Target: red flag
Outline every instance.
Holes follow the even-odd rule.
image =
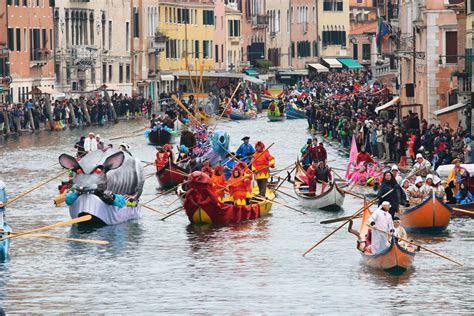
[[[352,140],[350,149],[349,164],[348,162],[345,178],[346,176],[346,180],[348,180],[351,167],[352,163],[357,160],[358,151],[356,142],[355,135],[352,135]]]

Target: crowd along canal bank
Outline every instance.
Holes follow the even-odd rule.
[[[59,228],[51,232],[60,236],[110,241],[108,245],[92,245],[26,238],[17,238],[12,241],[9,261],[0,264],[0,305],[9,313],[136,313],[155,312],[188,313],[279,313],[286,310],[295,313],[420,313],[471,313],[474,300],[469,296],[474,280],[471,246],[473,223],[470,219],[453,218],[446,233],[434,236],[409,235],[426,246],[463,262],[465,266],[459,267],[425,252],[418,253],[412,267],[400,276],[372,269],[362,264],[354,236],[344,228],[303,258],[303,251],[333,230],[340,224],[321,225],[320,221],[352,214],[362,207],[362,200],[347,194],[340,212],[328,212],[303,208],[297,200],[281,195],[279,201],[293,208],[305,211],[305,215],[278,204],[273,205],[269,216],[250,222],[206,229],[190,225],[184,211],[161,222],[161,215],[143,208],[141,218],[130,222],[84,231],[74,227]],[[0,143],[0,160],[1,180],[6,183],[9,195],[13,197],[62,171],[57,162],[62,153],[74,154],[74,143],[89,129],[76,129],[57,133],[43,132],[20,138],[11,137]],[[235,152],[243,136],[249,136],[252,144],[260,140],[269,145],[274,143],[270,150],[276,161],[276,169],[288,166],[295,161],[308,137],[301,120],[287,120],[283,122],[267,122],[266,115],[254,120],[220,123],[218,127],[230,134],[230,148]],[[58,182],[54,181],[8,207],[6,218],[14,230],[23,231],[70,219],[68,207],[54,207],[52,200],[57,194]],[[126,140],[134,157],[144,161],[153,161],[156,148],[148,145],[143,134],[128,139],[111,141],[115,147]],[[135,120],[91,129],[106,141],[143,127],[144,121]],[[179,205],[174,194],[164,196],[149,205],[165,213]],[[327,146],[329,166],[346,169],[347,158],[339,155],[337,148]],[[156,177],[147,177],[141,199],[146,202],[156,196],[158,184]],[[285,183],[280,189],[287,194],[294,194],[291,184]],[[145,168],[145,174],[153,173],[155,166]]]

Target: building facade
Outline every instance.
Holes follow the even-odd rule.
[[[7,5],[3,3],[0,7],[0,105],[7,103],[8,99],[9,89],[9,68],[8,57],[9,53],[7,39],[7,29],[8,31],[7,22]]]
[[[104,85],[111,87],[118,93],[132,94],[131,41],[131,34],[140,30],[130,23],[132,17],[130,0],[120,0],[98,1],[89,2],[68,0],[56,0],[54,11],[55,55],[54,66],[56,77],[56,89],[66,93],[80,93],[94,90]]]
[[[266,58],[266,31],[268,24],[268,18],[266,14],[266,0],[238,0],[238,5],[242,14],[242,23],[241,28],[243,40],[243,66],[250,66],[256,64],[257,60],[261,60]]]
[[[283,68],[289,68],[291,61],[291,40],[290,38],[292,21],[290,9],[290,0],[273,0],[267,1],[266,5],[268,21],[266,40],[267,50],[266,58],[271,61],[274,67]]]
[[[291,24],[290,27],[290,52],[291,56],[290,63],[291,68],[299,70],[306,69],[307,64],[317,61],[319,55],[318,36],[318,9],[315,1],[301,0],[291,0],[290,15]]]
[[[53,7],[50,6],[51,1],[18,1],[6,0],[6,10],[7,28],[6,32],[9,55],[9,65],[11,80],[9,85],[10,101],[15,103],[24,102],[30,97],[29,92],[36,87],[45,87],[54,88],[54,67],[53,54],[54,48],[53,25]]]
[[[233,71],[242,72],[242,59],[243,51],[242,47],[243,42],[241,30],[242,20],[242,16],[241,12],[237,10],[236,6],[225,7],[225,32],[226,36],[225,47],[225,52],[226,58],[224,63],[225,65],[225,70],[229,71]]]
[[[348,43],[348,39],[350,31],[349,6],[349,2],[342,0],[325,0],[321,1],[317,1],[316,13],[317,19],[317,31],[320,39],[320,43],[318,46],[318,55],[322,57],[345,57],[350,55]]]
[[[353,59],[366,66],[370,66],[375,63],[376,56],[372,56],[373,48],[372,46],[375,41],[375,37],[378,25],[378,19],[375,0],[350,0],[350,29],[349,42],[351,55]]]

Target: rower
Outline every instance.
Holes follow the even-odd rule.
[[[373,254],[375,254],[388,247],[389,243],[387,236],[387,233],[394,233],[392,217],[389,212],[391,205],[389,201],[384,201],[377,210],[376,209],[370,217],[370,225],[376,228],[371,231],[371,244],[370,249]]]
[[[426,193],[424,189],[422,177],[418,176],[415,181],[415,185],[412,186],[407,189],[408,196],[408,200],[409,200],[411,205],[417,205],[423,202],[427,194]]]
[[[310,196],[315,196],[316,194],[317,182],[316,178],[317,166],[317,162],[315,161],[313,161],[311,165],[308,168],[306,172],[306,176],[308,181],[308,186],[309,186],[307,195]]]
[[[369,163],[375,163],[374,159],[372,158],[370,154],[366,152],[365,146],[362,146],[361,148],[361,152],[358,153],[356,160],[356,165],[359,166],[362,162],[366,168],[368,164]]]
[[[312,139],[310,138],[308,138],[306,144],[302,147],[300,151],[302,155],[301,159],[302,161],[303,166],[305,170],[311,165],[312,160],[310,151],[311,149]]]
[[[465,183],[461,183],[459,187],[459,191],[456,194],[456,203],[459,204],[469,204],[473,202],[473,196],[471,192],[470,193]]]
[[[399,173],[399,169],[397,165],[395,163],[391,168],[391,172],[393,176],[399,185],[401,185],[403,179],[402,178]]]
[[[416,156],[416,162],[413,166],[413,168],[411,172],[407,175],[407,178],[411,178],[411,176],[416,175],[423,176],[427,176],[432,171],[431,168],[431,164],[428,160],[424,159],[423,155],[419,152]]]
[[[88,153],[97,150],[97,144],[94,133],[90,132],[89,132],[88,136],[84,141],[84,149],[86,153]]]
[[[394,231],[393,235],[399,239],[398,241],[399,245],[405,248],[406,248],[406,245],[404,241],[402,240],[406,240],[408,239],[407,234],[405,230],[401,225],[401,221],[399,217],[397,216],[396,215],[393,219],[393,223]]]
[[[458,186],[462,183],[464,183],[467,185],[469,185],[470,174],[469,173],[465,168],[461,166],[461,162],[460,159],[454,159],[452,162],[454,165],[453,169],[451,169],[448,175],[448,180],[447,178],[448,183],[452,181],[454,181],[455,185]]]
[[[319,160],[322,161],[320,160],[326,161],[327,159],[327,153],[325,148],[322,142],[319,142],[319,145],[317,147],[317,155]]]
[[[221,163],[224,168],[224,173],[226,181],[227,179],[228,181],[231,176],[231,173],[233,169],[237,163],[234,159],[235,155],[235,153],[228,153],[227,152],[226,157]]]
[[[224,167],[221,165],[219,165],[215,167],[211,180],[217,199],[218,198],[219,202],[223,202],[225,194],[223,188],[225,188],[225,182]]]
[[[255,145],[256,152],[252,164],[252,171],[254,172],[256,181],[259,189],[260,196],[265,197],[266,195],[266,190],[268,178],[270,177],[269,168],[275,168],[275,158],[270,154],[268,150],[265,151],[265,146],[263,142],[259,141]]]
[[[241,139],[244,142],[239,147],[236,152],[238,158],[248,164],[249,164],[252,157],[254,155],[255,151],[254,147],[250,144],[249,143],[250,137],[246,136]]]
[[[4,182],[0,180],[0,229],[5,230],[6,223],[5,220],[5,216],[4,214],[6,210],[5,204],[7,203],[8,199],[6,191],[6,187]]]
[[[322,183],[321,190],[321,194],[324,192],[326,187],[328,183],[332,181],[331,169],[327,167],[324,160],[319,160],[317,169],[316,170],[316,181]]]
[[[226,187],[232,200],[235,205],[246,205],[247,201],[248,191],[247,193],[249,179],[243,175],[242,170],[237,166],[235,166],[232,171],[232,175],[227,182]]]
[[[161,146],[159,146],[155,148],[157,149],[157,150],[155,162],[157,172],[161,170],[166,165],[170,163],[170,156],[168,152]]]

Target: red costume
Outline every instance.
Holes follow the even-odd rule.
[[[368,163],[375,163],[375,162],[369,153],[365,152],[359,152],[356,159],[356,165],[359,166],[361,162],[362,164],[363,162],[364,166],[367,166]]]
[[[264,151],[265,145],[261,142],[257,142],[255,146],[256,152],[254,155],[254,158],[252,162],[252,169],[255,173],[256,180],[264,179],[268,179],[270,176],[269,172],[269,168],[275,166],[275,158],[270,154],[268,150]]]
[[[162,169],[165,165],[169,163],[169,153],[167,152],[162,152],[160,151],[156,153],[156,160],[155,158],[156,170],[158,171]]]
[[[242,171],[238,168],[233,168],[232,175],[227,182],[227,189],[235,205],[246,205],[246,200],[248,193],[248,184],[249,180],[246,175],[242,175]],[[239,172],[237,176],[235,176],[235,171]]]
[[[327,153],[325,149],[323,144],[321,142],[317,147],[317,153],[318,161],[321,160],[326,161],[327,159]]]
[[[226,181],[225,179],[224,172],[224,168],[221,166],[217,166],[215,169],[211,179],[214,191],[219,201],[222,202],[224,198],[225,192],[224,190]]]
[[[308,191],[308,195],[315,195],[317,183],[315,178],[316,176],[316,166],[312,165],[307,169],[306,174],[306,175],[308,182],[309,187]]]

